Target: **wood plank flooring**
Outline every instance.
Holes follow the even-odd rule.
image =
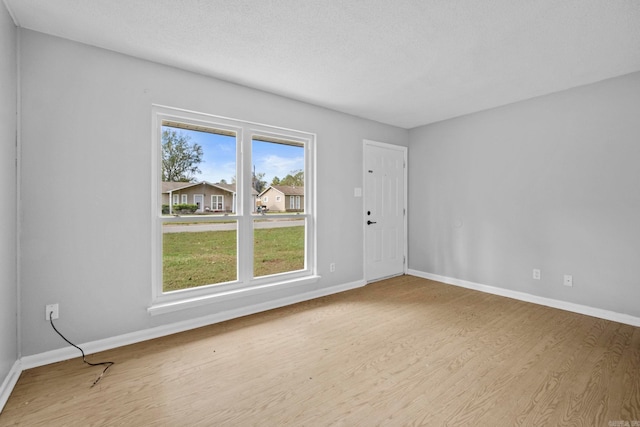
[[[0,416],[0,426],[76,425],[197,426],[406,426],[640,426],[640,328],[468,290],[407,275],[372,284],[352,291],[88,356],[89,361],[112,360],[116,363],[94,389],[89,387],[103,368],[84,365],[80,358],[24,371]]]

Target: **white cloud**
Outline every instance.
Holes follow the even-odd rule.
[[[265,179],[269,184],[275,175],[281,179],[295,170],[300,170],[304,169],[304,157],[283,157],[271,154],[258,159],[254,159],[256,173],[265,173]]]

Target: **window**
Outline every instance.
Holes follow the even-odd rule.
[[[276,202],[280,202],[281,200],[281,196],[276,196]]]
[[[153,115],[155,128],[153,140],[154,164],[153,172],[154,210],[153,302],[149,312],[159,313],[204,303],[214,297],[223,297],[234,291],[258,292],[264,284],[293,286],[315,280],[315,212],[309,195],[313,193],[312,170],[315,137],[311,134],[156,106]],[[298,190],[307,197],[297,198],[295,213],[256,208],[260,203],[265,204],[269,198],[258,199],[258,195],[283,177],[295,176]],[[182,204],[165,211],[172,189],[180,188]],[[173,201],[177,201],[177,194],[173,194]],[[194,201],[190,206],[185,199]]]
[[[175,205],[179,204],[179,195],[177,194],[173,194],[173,204]]]
[[[182,204],[188,204],[188,196],[187,194],[183,194],[181,195],[182,199]]]
[[[254,239],[253,243],[254,251],[254,267],[253,276],[257,277],[301,271],[305,270],[305,245],[306,215],[288,216],[283,212],[274,212],[267,210],[267,218],[254,219]],[[300,184],[304,189],[305,144],[303,140],[278,135],[260,134],[253,134],[251,144],[253,162],[256,166],[256,171],[267,171],[257,183],[260,191],[266,189],[270,184],[279,180],[278,176],[291,176],[298,171],[302,171],[299,177]],[[280,202],[281,196],[276,195],[275,200]]]
[[[212,195],[211,198],[211,210],[216,211],[222,211],[224,208],[224,196],[222,195]]]
[[[299,210],[301,205],[301,197],[299,196],[290,196],[289,200],[290,202],[289,210]]]

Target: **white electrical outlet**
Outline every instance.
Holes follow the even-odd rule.
[[[571,287],[573,286],[573,282],[572,275],[564,275],[564,279],[563,284],[566,286]]]
[[[330,263],[330,267],[329,265],[330,272],[335,272],[336,265],[334,264],[336,263]]]
[[[59,318],[59,307],[57,303],[55,304],[50,304],[46,305],[45,310],[45,320],[50,321],[48,320],[52,319],[54,320]],[[50,318],[50,314],[51,312],[51,316]]]
[[[542,279],[541,278],[541,270],[539,269],[533,269],[533,279],[538,280]]]

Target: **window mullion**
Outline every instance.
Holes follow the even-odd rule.
[[[237,183],[238,199],[240,203],[238,239],[238,277],[241,282],[246,283],[250,281],[253,275],[253,226],[251,214],[252,212],[252,195],[251,188],[252,178],[251,155],[251,133],[247,127],[243,127],[242,133],[239,137],[238,163]]]

